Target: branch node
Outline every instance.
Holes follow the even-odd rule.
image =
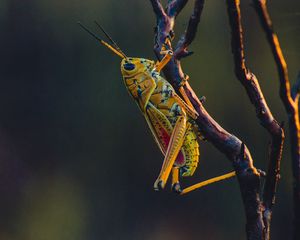
[[[187,57],[193,54],[194,53],[193,51],[189,51],[186,49],[183,50],[178,52],[177,53],[175,56],[176,59],[179,60],[183,58]]]
[[[199,99],[202,104],[206,102],[206,97],[205,96],[201,96],[200,99]]]

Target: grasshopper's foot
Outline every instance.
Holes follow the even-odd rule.
[[[260,176],[265,178],[267,174],[266,173],[266,172],[260,169],[257,169],[257,170],[260,175]]]
[[[177,182],[173,184],[172,187],[172,192],[180,194],[182,191],[181,187],[179,182]]]
[[[165,182],[163,180],[159,179],[157,179],[154,184],[154,189],[155,191],[159,191],[163,189],[164,189],[165,185]]]

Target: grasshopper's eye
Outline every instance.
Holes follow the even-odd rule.
[[[131,63],[127,63],[123,65],[125,70],[129,71],[134,70],[135,66],[135,65]]]

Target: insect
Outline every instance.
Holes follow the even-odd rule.
[[[104,41],[79,22],[80,26],[95,38],[103,45],[121,58],[121,71],[125,85],[129,93],[137,104],[142,113],[145,118],[148,125],[156,142],[164,156],[164,160],[159,174],[154,184],[154,190],[160,190],[164,188],[170,175],[172,175],[171,179],[172,191],[179,193],[184,194],[209,184],[229,178],[236,174],[233,172],[198,183],[182,190],[179,181],[179,177],[187,177],[193,175],[198,165],[199,159],[199,146],[198,139],[201,134],[195,122],[198,115],[182,88],[180,90],[183,99],[178,95],[170,83],[161,76],[160,72],[172,57],[172,51],[167,49],[167,44],[163,46],[161,52],[164,56],[161,61],[155,62],[151,60],[140,58],[127,57],[114,41],[97,22],[95,22],[109,40],[111,45]]]

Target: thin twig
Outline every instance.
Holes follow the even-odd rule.
[[[194,9],[189,21],[185,34],[183,34],[177,44],[174,55],[175,55],[175,58],[179,60],[180,59],[184,57],[186,57],[192,54],[193,52],[188,51],[187,48],[192,42],[194,39],[196,35],[197,29],[198,24],[199,24],[204,4],[204,1],[200,0],[196,0],[194,5]]]
[[[165,13],[162,5],[160,1],[161,0],[150,0],[151,4],[152,4],[153,10],[157,17],[158,18],[162,18]]]
[[[176,17],[181,11],[185,6],[188,1],[189,0],[170,0],[166,8],[166,12],[169,17]]]

